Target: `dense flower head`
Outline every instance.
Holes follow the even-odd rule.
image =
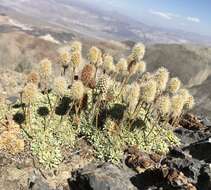
[[[137,72],[142,73],[144,73],[146,70],[146,62],[145,61],[141,61],[137,63]]]
[[[129,103],[133,104],[137,103],[138,100],[140,95],[140,88],[138,84],[137,83],[133,83],[133,84],[127,86],[124,96],[124,98],[126,102],[126,103],[130,104]]]
[[[104,94],[107,93],[109,86],[109,80],[107,76],[105,75],[101,76],[98,80],[97,85],[97,90],[99,90],[99,92]]]
[[[68,66],[70,64],[71,60],[71,55],[68,49],[66,48],[63,48],[59,49],[59,63],[64,67]]]
[[[76,52],[72,52],[71,57],[71,62],[74,67],[76,67],[80,65],[81,61],[81,53],[78,51],[74,51]]]
[[[52,73],[52,62],[48,59],[44,59],[40,62],[39,73],[42,78],[46,78],[45,79],[50,77]]]
[[[71,92],[71,96],[73,100],[80,100],[82,99],[85,92],[85,89],[83,83],[80,81],[74,81],[73,85],[72,83]]]
[[[190,94],[188,90],[183,88],[178,91],[178,95],[182,96],[185,103],[186,100],[187,101],[188,98]]]
[[[103,63],[103,68],[108,72],[114,72],[115,71],[115,67],[113,59],[114,58],[110,55],[105,55]]]
[[[58,95],[63,96],[65,93],[67,89],[67,83],[65,78],[63,77],[58,77],[54,79],[53,88],[54,92]]]
[[[128,113],[133,113],[138,103],[138,102],[140,95],[140,88],[138,84],[137,83],[133,83],[135,84],[128,85],[124,94],[123,97],[128,106]]]
[[[119,125],[113,121],[109,119],[108,118],[105,125],[106,127],[106,129],[109,135],[112,136],[117,135],[119,133],[120,129]]]
[[[33,103],[37,100],[38,94],[38,92],[39,94],[38,89],[36,85],[32,83],[28,83],[24,88],[22,94],[22,101],[25,103],[30,104],[28,103]]]
[[[93,48],[90,48],[88,55],[89,61],[94,64],[97,64],[100,54],[100,50],[96,47],[91,47]]]
[[[133,58],[137,61],[140,61],[142,58],[143,60],[143,58],[145,54],[145,45],[141,43],[136,44],[133,48],[132,51]]]
[[[27,82],[27,83],[31,83],[38,84],[40,80],[39,74],[37,72],[33,71],[31,71],[27,76],[27,80],[26,78]]]
[[[95,89],[96,87],[96,80],[93,78],[92,78],[87,85],[87,87],[92,88],[90,89]]]
[[[141,97],[142,100],[148,103],[153,102],[155,98],[156,94],[157,84],[155,80],[152,79],[142,84],[141,87],[140,93]]]
[[[175,117],[180,116],[182,112],[184,105],[184,100],[182,96],[180,95],[174,95],[171,99],[171,106],[172,116]]]
[[[164,115],[169,113],[171,108],[171,101],[169,97],[170,96],[161,96],[157,99],[156,104],[156,105],[159,111]]]
[[[117,72],[122,73],[120,74],[125,74],[127,71],[128,66],[127,61],[126,59],[122,58],[121,58],[116,65]]]
[[[189,109],[190,110],[194,107],[195,103],[194,97],[191,95],[189,95],[185,103],[185,108]]]
[[[180,88],[181,84],[181,81],[176,77],[172,78],[171,78],[169,82],[168,87],[169,92],[173,94],[177,93],[177,92]]]
[[[155,74],[155,79],[157,83],[157,89],[160,91],[164,91],[166,89],[167,83],[169,79],[169,73],[167,69],[163,67],[162,67],[158,69]]]
[[[77,51],[75,52],[81,52],[82,48],[82,46],[81,42],[77,41],[73,41],[70,46],[71,51],[73,52]]]
[[[94,65],[90,64],[87,64],[87,66],[86,64],[82,70],[81,75],[81,79],[83,83],[85,86],[89,85],[92,80],[92,78],[93,80],[96,72],[96,69]]]

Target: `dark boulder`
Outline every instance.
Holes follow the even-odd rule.
[[[69,181],[70,189],[75,190],[129,190],[127,189],[133,190],[137,190],[137,188],[130,182],[130,178],[135,175],[135,172],[128,170],[121,169],[116,166],[115,166],[111,164],[107,163],[102,165],[91,164],[84,168],[73,173],[73,178],[69,179]]]
[[[177,170],[182,172],[189,180],[192,183],[196,184],[198,180],[198,176],[200,175],[200,171],[202,163],[199,161],[194,159],[188,158],[179,158],[167,157],[166,159],[162,161],[162,165],[166,165],[170,168],[172,168],[177,169]]]
[[[171,190],[196,190],[195,186],[191,184],[185,175],[181,172],[175,169],[172,169],[168,167],[160,167],[162,168],[153,169],[149,169],[144,172],[145,173],[138,174],[135,176],[131,178],[131,182],[140,190]]]
[[[211,168],[209,164],[204,165],[201,169],[200,174],[198,178],[197,189],[200,190],[211,190]]]
[[[196,159],[206,161],[204,162],[211,163],[211,138],[209,138],[203,141],[200,141],[196,143],[191,144],[187,147],[184,148],[184,150],[188,151],[191,156]]]

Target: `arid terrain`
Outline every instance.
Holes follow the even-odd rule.
[[[178,123],[170,117],[165,121],[163,115],[158,122],[153,118],[149,118],[149,122],[152,122],[152,129],[148,136],[156,129],[157,134],[168,138],[176,146],[168,147],[170,151],[163,153],[159,152],[153,153],[145,152],[138,145],[139,141],[134,138],[135,146],[130,146],[127,140],[134,137],[127,134],[121,138],[126,141],[121,161],[122,167],[118,167],[110,160],[100,160],[101,156],[117,153],[112,149],[114,145],[111,136],[118,136],[121,130],[116,120],[109,127],[102,130],[98,125],[98,118],[107,117],[107,108],[105,116],[99,111],[99,116],[93,117],[94,125],[83,125],[79,131],[78,127],[82,122],[77,117],[78,111],[73,112],[74,118],[65,120],[71,113],[75,103],[73,100],[71,108],[68,97],[60,96],[59,103],[56,108],[57,99],[53,108],[50,101],[46,104],[47,97],[33,110],[35,116],[32,120],[39,127],[34,136],[44,144],[48,141],[43,151],[56,152],[55,145],[49,134],[53,133],[52,137],[56,136],[56,145],[60,146],[63,158],[58,168],[44,169],[39,159],[38,155],[34,156],[30,143],[37,142],[26,132],[24,139],[23,151],[14,156],[0,149],[0,190],[100,190],[104,189],[119,190],[139,190],[163,189],[184,190],[211,190],[211,170],[210,166],[211,160],[211,140],[211,87],[211,37],[183,31],[166,29],[148,25],[112,10],[97,9],[92,2],[81,0],[77,1],[69,0],[0,0],[0,96],[7,97],[9,104],[15,111],[9,116],[3,119],[2,127],[9,130],[10,120],[15,121],[25,133],[29,128],[25,130],[22,125],[27,126],[27,119],[25,115],[29,114],[29,127],[30,123],[30,102],[28,107],[23,103],[16,102],[23,88],[26,77],[30,71],[39,67],[40,61],[46,58],[52,61],[55,76],[61,69],[58,60],[59,48],[67,45],[76,40],[83,43],[81,66],[88,62],[88,53],[91,46],[96,46],[104,53],[108,53],[114,56],[114,63],[118,62],[119,58],[127,58],[136,42],[141,42],[145,44],[146,50],[143,60],[147,63],[147,71],[152,72],[163,66],[168,69],[171,77],[178,77],[182,82],[182,86],[188,89],[195,99],[194,113],[183,114],[180,121],[177,117]],[[143,130],[148,124],[148,112],[144,112],[145,116],[131,124],[144,127],[137,130]],[[64,139],[74,141],[75,145],[62,147],[62,142],[58,140],[61,135],[68,137]],[[54,112],[59,115],[59,125],[50,121]],[[156,121],[158,126],[167,121],[166,128],[157,129],[152,121]],[[43,97],[51,91],[51,87],[40,92]],[[167,148],[155,142],[154,138],[149,140],[161,149]],[[97,147],[103,153],[99,158],[95,155]],[[105,138],[101,135],[108,130],[110,134]],[[82,97],[88,106],[88,95]],[[39,108],[48,108],[43,112],[39,114]],[[88,109],[86,119],[86,123],[91,113]],[[114,143],[123,149],[122,143]],[[66,133],[64,126],[71,130]],[[49,121],[46,122],[46,115],[49,115]],[[171,129],[172,133],[162,132]],[[0,135],[4,132],[0,127]],[[56,113],[58,108],[62,113]],[[41,118],[39,123],[37,115]],[[98,85],[94,84],[93,90]],[[67,85],[68,90],[72,87]],[[135,134],[136,130],[130,132]],[[96,100],[92,96],[92,101]],[[49,165],[54,163],[49,161]],[[106,123],[103,119],[102,123]],[[141,142],[147,146],[145,142]],[[53,151],[49,147],[53,147]]]

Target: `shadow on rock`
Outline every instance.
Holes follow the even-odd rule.
[[[102,165],[91,164],[86,167],[86,168],[73,172],[73,178],[68,180],[69,184],[71,190],[137,190],[137,188],[130,183],[130,178],[135,175],[135,174],[136,173],[129,170],[125,171],[124,169],[121,169],[114,165],[107,163]]]

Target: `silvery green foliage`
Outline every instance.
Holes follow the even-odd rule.
[[[31,145],[31,149],[34,155],[38,157],[40,163],[46,168],[53,168],[57,166],[62,160],[62,155],[59,142],[56,140],[52,134],[52,133],[45,132],[41,132],[36,134],[36,138],[32,141]]]

